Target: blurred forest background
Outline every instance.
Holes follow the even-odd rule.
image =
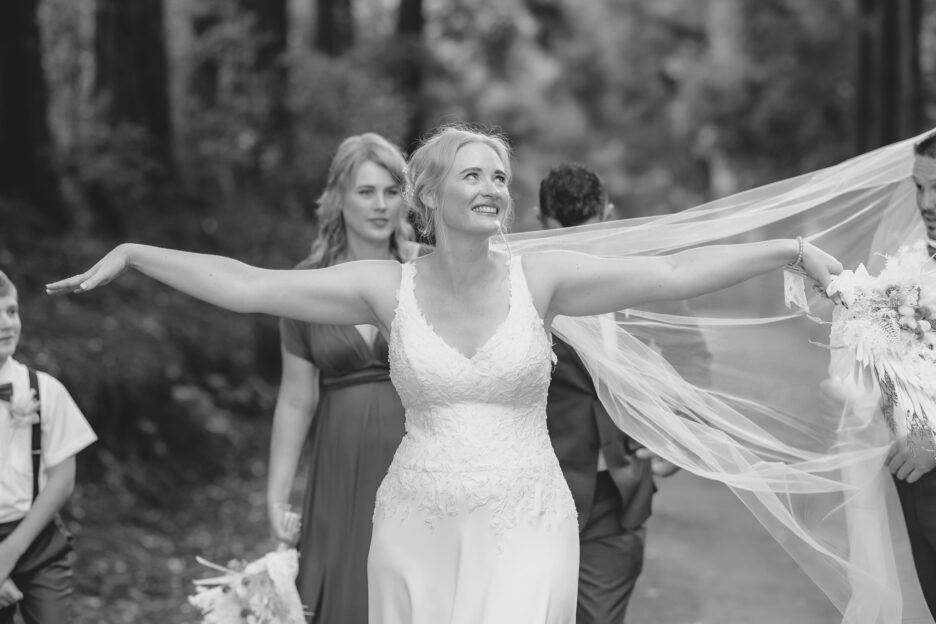
[[[602,173],[621,216],[665,213],[830,164],[936,125],[936,0],[79,0],[8,0],[0,3],[0,267],[19,284],[24,330],[18,358],[62,378],[92,422],[101,441],[81,455],[81,485],[67,513],[79,535],[79,593],[86,613],[109,608],[105,621],[179,621],[180,605],[199,571],[190,556],[198,552],[222,561],[268,549],[263,492],[268,431],[280,368],[276,319],[222,313],[134,275],[89,296],[50,299],[42,284],[83,270],[118,241],[135,241],[227,255],[264,267],[287,268],[304,257],[315,232],[314,205],[335,147],[348,134],[376,130],[410,150],[427,130],[445,122],[473,122],[504,131],[515,148],[516,230],[529,229],[537,182],[549,167],[574,159]]]

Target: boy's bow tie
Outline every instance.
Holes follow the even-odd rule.
[[[6,383],[4,384],[0,384],[0,400],[10,402],[12,397],[12,383]]]

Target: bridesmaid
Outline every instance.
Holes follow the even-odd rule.
[[[289,545],[295,542],[297,532],[290,520],[289,499],[303,444],[312,426],[308,480],[299,535],[300,569],[297,585],[305,607],[314,612],[313,622],[359,624],[367,623],[366,561],[370,542],[375,496],[403,434],[404,409],[389,379],[388,345],[373,325],[335,326],[281,319],[282,380],[274,415],[267,494],[269,515],[274,538]],[[325,189],[319,199],[319,232],[308,257],[296,268],[321,268],[354,260],[381,259],[409,260],[417,251],[402,200],[405,160],[398,148],[376,133],[351,136],[342,142],[332,160]]]

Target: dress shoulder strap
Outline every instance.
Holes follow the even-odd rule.
[[[414,305],[415,298],[414,289],[414,285],[415,267],[412,260],[401,264],[401,276],[397,294],[396,312],[395,316],[399,316],[400,310],[412,310]]]
[[[522,256],[517,255],[510,258],[510,280],[511,290],[510,288],[511,303],[519,301],[528,302],[535,312],[535,306],[533,306],[532,293],[530,292],[523,268],[522,261]]]

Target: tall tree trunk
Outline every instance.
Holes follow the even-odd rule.
[[[164,31],[164,13],[163,0],[96,0],[95,23],[95,64],[96,68],[95,91],[101,100],[105,119],[112,124],[130,123],[144,127],[153,143],[154,153],[166,166],[170,164],[172,154],[167,55]]]
[[[47,119],[48,95],[43,73],[39,30],[37,20],[38,0],[15,0],[0,3],[0,195],[24,201],[37,208],[51,225],[63,227],[68,216],[58,185],[58,179],[53,166],[53,147]]]
[[[211,108],[217,105],[219,96],[218,89],[218,81],[220,70],[220,64],[216,57],[206,55],[205,58],[200,58],[193,64],[190,80],[190,89],[198,105],[204,108]],[[195,43],[223,22],[223,17],[219,12],[204,7],[194,12],[191,19],[191,29]]]
[[[398,17],[397,32],[401,53],[399,72],[400,87],[410,107],[403,147],[408,151],[414,150],[426,128],[426,103],[423,95],[424,67],[423,61],[425,52],[423,41],[424,23],[423,0],[401,0]]]
[[[257,62],[257,69],[271,69],[280,65],[287,46],[287,31],[288,21],[286,0],[240,0],[241,7],[254,17],[254,31],[259,39]]]
[[[557,37],[568,32],[569,27],[566,9],[562,0],[525,0],[526,8],[536,20],[538,26],[537,41],[540,46],[547,50],[553,50]]]
[[[316,0],[317,5],[316,26],[314,41],[314,48],[330,56],[335,57],[340,55],[352,47],[354,39],[354,32],[351,0]]]
[[[706,25],[710,47],[708,53],[710,63],[725,75],[743,75],[743,68],[747,54],[744,41],[745,29],[743,3],[747,0],[710,0],[707,6]],[[709,191],[712,197],[724,197],[740,191],[739,168],[725,149],[721,138],[722,128],[715,124],[710,124],[705,130],[713,135],[709,147],[706,151],[706,162],[709,173]]]
[[[922,108],[919,36],[922,13],[921,0],[859,0],[860,26],[857,38],[858,51],[856,119],[856,151],[863,152],[911,136],[922,130]]]
[[[260,79],[263,92],[267,98],[266,118],[262,123],[262,133],[266,142],[274,144],[280,156],[288,158],[290,151],[290,118],[286,104],[288,78],[285,57],[287,51],[288,23],[288,12],[286,0],[240,0],[242,8],[254,17],[254,25],[253,30],[258,42],[254,70]]]
[[[899,54],[900,82],[902,86],[897,107],[902,111],[897,129],[898,139],[916,134],[923,130],[923,100],[922,79],[920,63],[920,27],[923,17],[922,0],[913,0],[901,3],[897,26],[898,32]]]

